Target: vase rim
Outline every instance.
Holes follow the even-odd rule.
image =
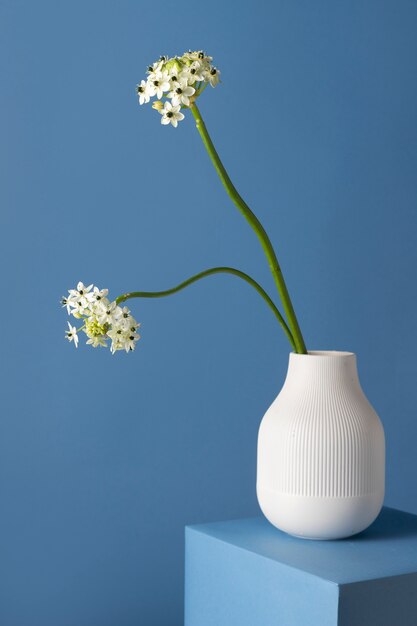
[[[291,356],[304,358],[307,357],[317,357],[321,358],[325,357],[330,358],[353,357],[355,357],[355,353],[347,351],[323,350],[309,350],[307,354],[299,354],[292,351]]]

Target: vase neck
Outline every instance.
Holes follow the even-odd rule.
[[[313,351],[305,355],[291,353],[289,359],[289,363],[285,386],[295,383],[299,385],[304,383],[308,384],[315,383],[350,384],[359,385],[356,360],[356,354],[347,352]]]

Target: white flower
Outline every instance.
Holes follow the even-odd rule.
[[[163,63],[161,60],[155,61],[152,65],[148,66],[147,71],[148,74],[151,75],[155,72],[162,67]]]
[[[90,303],[85,296],[80,296],[76,299],[71,299],[71,313],[74,317],[79,318],[90,313]]]
[[[111,351],[114,355],[114,353],[119,350],[125,350],[126,352],[133,351],[135,347],[136,343],[140,338],[140,335],[133,330],[129,329],[125,329],[121,326],[115,325],[107,334],[112,340]]]
[[[205,69],[205,64],[198,60],[194,61],[188,70],[188,72],[191,78],[188,79],[188,82],[191,84],[196,81],[203,81],[205,77],[204,75]]]
[[[210,84],[213,88],[220,82],[220,72],[217,68],[213,67],[212,67],[209,72],[208,78],[207,79]]]
[[[66,331],[65,335],[69,342],[73,341],[75,345],[76,349],[78,347],[78,343],[79,339],[76,327],[71,325],[68,321],[69,331]]]
[[[151,97],[156,95],[159,100],[163,97],[163,93],[169,91],[171,87],[168,74],[166,71],[158,71],[152,75],[148,79],[148,92]]]
[[[69,294],[76,299],[80,297],[86,297],[86,296],[91,290],[94,284],[90,284],[87,288],[82,282],[78,282],[77,287],[77,289],[73,290],[69,290]]]
[[[111,302],[107,298],[108,290],[99,288],[92,285],[87,286],[80,282],[75,289],[69,290],[69,296],[62,298],[61,304],[67,308],[67,313],[82,320],[83,324],[79,330],[83,330],[88,338],[86,343],[94,347],[107,347],[109,338],[113,339],[110,348],[113,353],[118,350],[132,351],[139,338],[137,330],[140,325],[134,318],[127,306],[121,307],[115,301]],[[78,347],[79,338],[77,329],[68,322],[69,330],[65,332],[65,336],[69,341],[73,341],[76,347]]]
[[[191,107],[195,98],[199,96],[209,83],[214,88],[220,81],[220,71],[211,65],[212,57],[207,55],[202,50],[196,51],[190,50],[182,55],[173,57],[161,56],[159,60],[147,67],[147,80],[142,80],[137,89],[140,104],[148,103],[154,96],[158,100],[151,105],[162,114],[161,124],[166,125],[172,124],[175,128],[184,117],[179,109],[174,111],[174,107]],[[169,99],[172,107],[166,106]]]
[[[161,123],[165,125],[171,124],[175,127],[177,127],[179,121],[184,120],[184,115],[180,111],[180,105],[173,106],[169,101],[165,101],[164,107],[162,111],[160,111],[162,115]]]
[[[132,351],[135,349],[136,343],[140,338],[140,334],[133,332],[129,333],[131,334],[126,335],[124,344],[124,348],[126,352]]]
[[[110,348],[113,355],[116,351],[124,349],[124,339],[126,335],[126,331],[123,330],[123,328],[116,326],[112,327],[107,333],[108,336],[112,341]]]
[[[207,62],[211,62],[212,58],[213,57],[207,56],[206,56],[204,52],[201,50],[199,51],[189,51],[186,53],[184,53],[183,57],[189,59],[193,61],[198,60],[202,61],[203,60]]]
[[[149,90],[149,86],[147,82],[143,80],[139,83],[141,84],[137,85],[137,93],[139,100],[140,105],[142,105],[149,102],[150,98]]]
[[[122,309],[117,305],[115,301],[110,303],[108,301],[102,303],[100,302],[96,308],[95,313],[97,320],[100,325],[104,325],[106,324],[111,325],[118,322],[120,320],[122,313]]]
[[[107,332],[108,337],[113,341],[110,348],[113,354],[119,350],[125,350],[126,352],[133,351],[138,340],[139,340],[140,336],[136,331],[140,325],[131,314],[130,310],[126,306],[121,309],[121,317]]]
[[[78,319],[84,315],[88,315],[90,311],[89,307],[89,303],[85,297],[82,297],[77,300],[73,300],[71,303],[71,314]]]
[[[127,328],[135,321],[130,311],[127,306],[124,306],[121,310],[121,314],[120,318],[119,323],[122,327],[126,329]]]
[[[62,307],[67,309],[68,316],[69,314],[70,316],[73,305],[71,299],[72,298],[63,296],[61,300],[61,303]]]
[[[172,84],[173,90],[168,94],[172,101],[172,105],[176,106],[182,104],[189,107],[190,101],[190,97],[195,94],[195,89],[188,85],[186,78],[182,77],[176,82]]]
[[[107,296],[109,292],[108,289],[105,289],[101,290],[97,287],[94,287],[94,289],[91,295],[91,302],[98,303],[104,301],[102,300],[107,301],[106,295]]]
[[[83,315],[88,314],[89,310],[89,304],[92,294],[90,293],[93,285],[86,286],[81,282],[79,282],[76,289],[69,290],[69,296],[66,298],[67,302],[67,311],[69,306],[72,310],[70,311],[73,316],[78,318]]]
[[[180,78],[181,73],[182,69],[182,64],[180,64],[176,59],[172,64],[172,65],[168,70],[168,77],[171,84],[178,81]]]

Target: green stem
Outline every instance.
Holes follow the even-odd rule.
[[[244,280],[253,287],[262,297],[271,309],[287,336],[293,349],[297,349],[291,332],[283,317],[272,300],[262,287],[252,278],[243,272],[234,268],[228,267],[214,267],[199,273],[189,278],[178,285],[168,290],[152,292],[140,291],[126,293],[117,297],[116,301],[117,305],[131,298],[156,298],[168,296],[174,294],[201,279],[214,274],[222,273],[226,273],[234,275]]]
[[[271,242],[264,228],[258,219],[237,191],[227,173],[213,144],[195,101],[190,107],[195,119],[198,132],[199,132],[204,144],[222,183],[231,199],[247,220],[255,232],[259,239],[268,261],[270,269],[281,299],[295,345],[295,352],[303,354],[307,352],[305,344],[287,288],[274,250]]]

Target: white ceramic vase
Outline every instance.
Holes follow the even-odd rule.
[[[260,506],[267,519],[278,528],[290,534],[311,539],[336,539],[354,535],[369,526],[379,514],[383,504],[385,480],[385,439],[381,421],[363,393],[358,378],[355,354],[346,352],[316,352],[305,355],[290,353],[288,372],[284,386],[262,420],[259,432],[258,445],[257,494]]]

